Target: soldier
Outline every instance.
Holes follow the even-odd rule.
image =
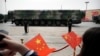
[[[24,25],[23,23],[24,27],[25,33],[28,33],[28,22],[25,20],[23,21]]]
[[[72,26],[72,19],[70,19],[72,18],[68,19],[68,32],[71,32]]]

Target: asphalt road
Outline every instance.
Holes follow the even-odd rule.
[[[21,43],[21,40],[19,39],[24,39],[24,44],[26,42],[35,36],[40,33],[43,37],[46,42],[50,48],[56,48],[57,50],[67,45],[67,44],[63,38],[62,39],[62,35],[68,32],[68,27],[49,27],[45,26],[47,27],[33,26],[29,26],[29,33],[28,34],[24,34],[24,27],[22,26],[16,26],[13,24],[10,23],[12,22],[8,22],[6,23],[1,23],[0,25],[0,29],[3,29],[8,31],[10,36],[12,36],[13,39],[19,41],[17,42]],[[74,24],[72,27],[72,31],[73,31],[80,36],[82,36],[83,33],[88,29],[92,27],[100,27],[100,24],[96,24],[92,22],[83,22],[80,24]],[[48,56],[73,56],[73,49],[70,47],[68,47],[60,51],[49,54]],[[77,54],[78,54],[80,50],[79,46],[78,48],[77,46],[76,53]],[[16,56],[20,56],[18,53]]]

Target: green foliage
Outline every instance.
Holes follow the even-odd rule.
[[[8,14],[8,19],[13,19],[13,11],[9,11]]]
[[[4,19],[4,15],[2,14],[0,14],[0,20],[3,19]]]

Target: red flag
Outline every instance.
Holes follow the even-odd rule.
[[[79,45],[82,41],[82,37],[78,36],[77,37],[76,42],[78,43],[75,45]]]
[[[25,44],[27,47],[36,51],[37,51],[39,56],[46,56],[55,50],[54,48],[52,49],[50,49],[40,34],[39,34],[32,39],[26,43]]]
[[[75,47],[81,43],[81,37],[80,39],[78,35],[76,35],[73,31],[68,33],[67,33],[63,35],[63,37],[68,44],[73,48],[77,48]]]

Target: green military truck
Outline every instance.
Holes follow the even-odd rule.
[[[100,24],[100,15],[95,15],[97,16],[92,16],[92,19],[94,23],[99,24]]]
[[[28,21],[28,25],[33,26],[60,26],[64,25],[67,26],[68,20],[69,19],[71,18],[72,19],[72,23],[75,24],[80,24],[82,21],[83,16],[84,18],[84,12],[79,10],[17,10],[13,11],[13,21],[11,22],[15,23],[15,25],[19,26],[19,25],[23,26],[23,21]]]

